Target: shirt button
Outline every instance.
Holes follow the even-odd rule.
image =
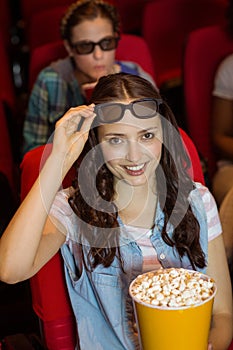
[[[163,253],[160,254],[160,259],[163,260],[165,259],[165,254]]]

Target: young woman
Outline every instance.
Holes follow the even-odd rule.
[[[68,54],[67,58],[53,62],[47,67],[41,71],[35,83],[29,99],[28,109],[25,120],[23,130],[24,142],[23,149],[23,153],[39,145],[46,144],[54,129],[56,121],[71,107],[84,104],[86,103],[86,91],[89,91],[96,83],[101,76],[111,73],[118,72],[124,72],[137,74],[153,81],[152,77],[142,70],[142,68],[133,62],[124,62],[116,61],[115,56],[116,49],[120,38],[120,25],[119,16],[116,8],[111,4],[106,1],[100,0],[78,0],[69,7],[62,20],[61,25],[61,36]]]
[[[215,279],[218,289],[214,304],[209,349],[227,350],[232,337],[232,303],[231,286],[216,204],[207,188],[198,183],[193,183],[186,170],[189,163],[173,114],[152,84],[147,80],[132,74],[118,73],[100,78],[93,92],[91,105],[72,108],[57,122],[53,142],[53,149],[33,187],[23,202],[0,240],[0,279],[10,284],[32,277],[61,247],[66,273],[67,286],[76,319],[80,349],[91,349],[98,344],[98,349],[109,350],[109,343],[113,349],[132,350],[139,349],[137,333],[135,329],[132,303],[128,291],[130,282],[142,272],[163,267],[182,267],[206,272]],[[62,180],[76,160],[81,157],[73,187],[59,190]]]

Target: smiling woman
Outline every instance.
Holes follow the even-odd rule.
[[[78,348],[91,350],[97,343],[100,350],[109,350],[109,343],[114,349],[135,350],[139,348],[138,335],[135,331],[133,305],[128,291],[130,283],[139,274],[152,269],[179,267],[205,272],[215,280],[218,287],[212,314],[213,321],[208,340],[215,350],[226,350],[232,338],[232,298],[230,280],[217,209],[213,196],[205,186],[192,181],[184,164],[189,164],[189,159],[184,148],[181,136],[173,114],[154,86],[146,79],[133,74],[119,73],[101,77],[93,92],[91,105],[71,108],[56,124],[52,151],[34,185],[0,240],[0,279],[12,283],[31,277],[60,249],[63,257],[67,286],[74,315],[77,323]],[[63,179],[76,160],[76,172],[72,188],[59,189]],[[111,105],[111,114],[105,112],[105,107]],[[173,349],[178,350],[175,343]]]
[[[150,109],[145,120],[146,113],[148,109],[146,105],[143,113],[144,119],[138,118],[132,111],[131,106],[137,106],[137,99],[128,104],[122,104],[116,103],[116,108],[123,105],[126,112],[122,113],[123,118],[112,124],[112,117],[106,118],[104,124],[99,126],[98,131],[98,137],[106,164],[109,169],[114,176],[114,180],[118,188],[118,199],[120,196],[119,191],[123,191],[126,195],[128,186],[124,184],[129,182],[132,186],[139,186],[146,185],[139,190],[145,193],[153,193],[155,185],[155,172],[161,156],[162,142],[162,134],[160,118],[157,112],[156,105],[154,105],[154,109]],[[99,119],[98,110],[101,111],[101,104],[97,110],[97,120]],[[114,112],[114,107],[111,115],[118,117]],[[106,122],[110,118],[110,124]],[[112,103],[112,108],[115,103]],[[122,190],[119,189],[123,186]],[[147,103],[152,101],[147,101]]]

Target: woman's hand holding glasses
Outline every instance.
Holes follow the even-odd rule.
[[[58,159],[62,161],[63,169],[64,176],[69,170],[80,155],[82,151],[87,140],[90,128],[94,118],[96,114],[94,112],[94,104],[87,106],[83,105],[78,107],[70,108],[67,112],[56,124],[54,137],[53,142],[53,149],[52,154],[55,154]]]

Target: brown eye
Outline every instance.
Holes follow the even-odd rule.
[[[148,132],[149,133],[145,133],[143,136],[144,139],[148,140],[154,138],[154,133]]]

